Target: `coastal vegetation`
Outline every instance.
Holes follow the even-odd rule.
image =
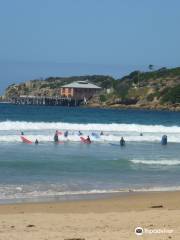
[[[174,68],[169,69],[164,67],[159,69],[154,70],[154,66],[150,63],[148,72],[134,71],[128,75],[118,79],[116,79],[110,76],[98,75],[73,76],[71,77],[50,77],[46,79],[38,79],[29,81],[19,84],[13,84],[8,87],[5,92],[5,98],[9,99],[16,96],[24,95],[47,96],[55,96],[59,95],[59,91],[60,87],[66,84],[76,81],[82,81],[87,80],[101,87],[102,89],[101,93],[97,96],[89,101],[89,106],[120,107],[147,108],[155,108],[170,109],[180,110],[180,67]]]

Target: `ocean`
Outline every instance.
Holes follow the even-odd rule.
[[[0,203],[31,201],[29,202],[56,200],[79,199],[96,197],[108,194],[125,193],[131,191],[149,191],[180,190],[180,112],[135,110],[122,110],[56,107],[0,104]],[[56,130],[63,132],[67,130],[69,134],[67,138],[62,135],[58,136],[62,144],[54,144],[53,137]],[[90,136],[92,143],[88,144],[82,143],[78,134],[79,129],[82,132],[84,137]],[[34,144],[29,144],[22,143],[20,136],[22,130],[25,136]],[[168,143],[165,147],[160,144],[161,138],[165,133],[168,137]],[[123,147],[120,147],[119,140],[123,136],[127,144]],[[36,138],[40,142],[37,146],[34,143]],[[104,135],[99,135],[102,130]],[[139,136],[141,132],[144,136]]]

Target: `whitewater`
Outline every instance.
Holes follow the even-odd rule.
[[[91,136],[91,139],[95,142],[118,142],[121,136],[125,137],[126,141],[131,142],[160,142],[161,138],[164,134],[168,135],[168,142],[180,143],[180,126],[169,126],[157,125],[131,124],[127,124],[123,123],[119,124],[115,123],[108,124],[92,123],[85,123],[87,124],[79,123],[53,122],[37,122],[15,121],[4,121],[0,123],[0,142],[22,142],[19,136],[22,130],[25,134],[30,140],[34,141],[37,139],[42,142],[52,142],[54,133],[57,129],[63,132],[67,130],[69,133],[68,138],[63,137],[63,135],[59,137],[63,141],[68,141],[77,142],[81,140],[78,135],[78,131],[82,132],[84,137]],[[105,135],[99,135],[102,130]],[[143,136],[139,136],[142,132]]]

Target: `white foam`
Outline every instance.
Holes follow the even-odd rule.
[[[139,164],[154,165],[167,165],[169,166],[180,165],[180,160],[175,160],[177,159],[173,160],[137,160],[133,159],[135,160],[131,160],[129,161],[135,164]]]
[[[36,191],[18,191],[20,190],[16,188],[17,191],[15,191],[9,190],[8,192],[4,192],[4,193],[0,195],[0,200],[7,199],[7,200],[14,199],[29,199],[41,197],[47,197],[68,196],[79,195],[83,195],[102,194],[110,194],[123,192],[127,192],[129,191],[125,189],[119,190],[101,190],[95,189],[87,191],[86,190],[80,191],[66,191],[62,192],[51,190],[50,189],[46,191],[34,190]]]
[[[109,124],[102,124],[98,123],[98,124],[93,123],[83,124],[74,123],[54,122],[36,122],[14,121],[3,121],[5,122],[0,122],[0,131],[17,130],[15,131],[24,130],[54,130],[58,129],[79,131],[92,131],[123,132],[136,132],[141,133],[139,132],[148,133],[179,133],[180,135],[180,126],[174,126],[152,125],[130,124],[119,124],[115,123]]]
[[[81,140],[77,133],[79,130],[83,132],[86,138],[88,134],[94,142],[115,142],[119,141],[120,137],[123,136],[127,142],[160,142],[162,135],[164,134],[168,135],[168,142],[180,143],[180,127],[178,126],[147,125],[133,124],[91,124],[93,123],[86,124],[66,123],[60,122],[56,123],[48,122],[35,122],[13,121],[6,121],[4,122],[0,122],[0,142],[20,142],[21,140],[19,136],[20,131],[24,131],[27,136],[31,141],[35,141],[37,139],[42,142],[52,142],[55,130],[63,131],[67,130],[70,132],[68,138],[64,138],[63,135],[59,136],[61,141],[67,141],[67,140],[76,142]],[[92,132],[100,133],[100,131],[104,131],[105,135],[97,137],[91,135]],[[139,136],[142,131],[143,136]]]
[[[139,192],[147,192],[166,191],[178,191],[180,190],[180,186],[157,186],[133,188],[112,189],[97,189],[89,190],[69,191],[59,191],[51,189],[43,190],[45,191],[39,190],[32,190],[24,189],[25,185],[24,187],[20,187],[8,186],[3,186],[5,187],[0,187],[0,200],[12,200],[16,201],[18,199],[27,199],[31,200],[39,198],[40,200],[43,198],[53,197],[74,196],[83,195],[81,196],[100,194],[113,194],[118,193]]]

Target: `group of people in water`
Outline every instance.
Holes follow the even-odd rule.
[[[54,136],[54,142],[57,143],[59,142],[59,132],[57,129]],[[87,143],[91,143],[91,140],[89,136],[88,135],[86,139],[84,139]],[[66,137],[67,138],[69,134],[69,132],[67,131],[64,132],[64,137]],[[83,134],[80,130],[78,133],[79,136],[82,136]]]
[[[62,133],[57,130],[56,131],[54,135],[54,142],[57,143],[59,142],[59,135],[62,134]],[[161,144],[163,145],[167,145],[167,135],[163,135],[161,139]],[[121,147],[125,146],[125,142],[126,143],[123,137],[122,136],[119,142]],[[89,143],[91,143],[91,140],[89,136],[88,135],[86,139],[84,139],[84,142]],[[66,130],[64,133],[64,137],[67,138],[69,134],[70,133]],[[80,131],[78,131],[78,136],[82,136],[84,134]],[[37,144],[39,143],[38,139],[36,139],[34,143]],[[100,136],[104,135],[103,131],[101,131]],[[21,136],[25,135],[24,134],[24,132],[21,132]],[[140,136],[143,136],[143,133],[140,133]]]

